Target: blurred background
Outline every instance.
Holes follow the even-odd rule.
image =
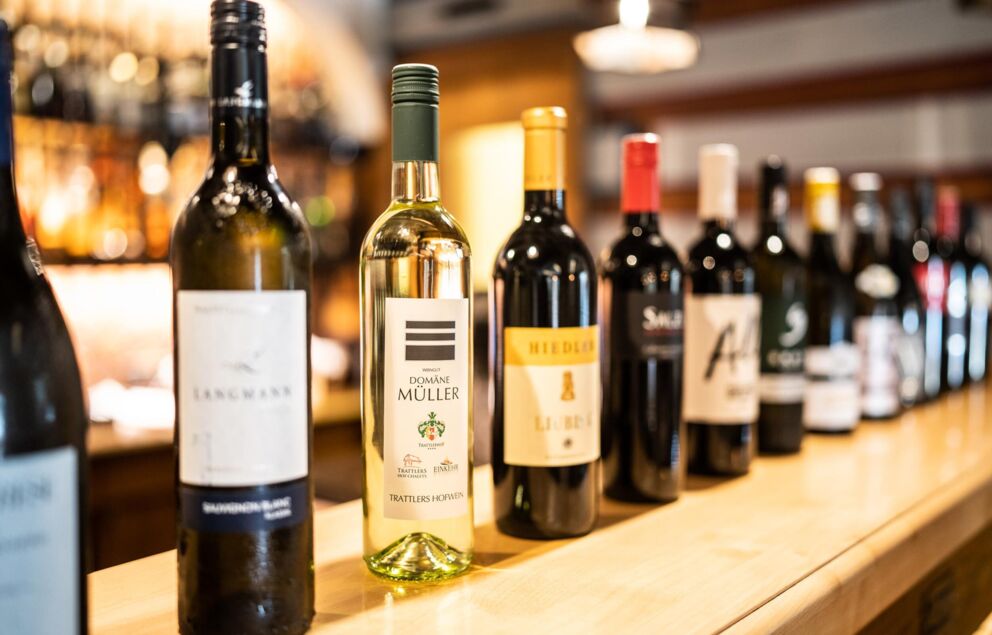
[[[388,76],[392,64],[417,60],[441,68],[442,198],[468,231],[474,249],[478,351],[486,351],[485,296],[494,253],[520,219],[522,198],[522,136],[517,120],[524,107],[557,104],[569,110],[568,213],[595,254],[601,253],[618,231],[619,137],[628,132],[649,130],[661,135],[662,231],[682,254],[696,233],[696,150],[704,143],[729,142],[741,149],[739,236],[749,245],[756,238],[755,172],[758,159],[772,153],[785,157],[793,181],[790,236],[801,252],[807,242],[801,214],[801,170],[816,165],[880,172],[887,187],[925,176],[954,187],[979,209],[979,230],[992,237],[992,3],[988,0],[321,0],[263,0],[268,16],[273,156],[282,181],[304,209],[315,240],[314,341],[315,472],[318,497],[332,503],[360,496],[357,260],[362,237],[389,199]],[[100,568],[173,547],[171,344],[171,285],[166,262],[171,224],[205,171],[208,158],[208,0],[0,0],[0,14],[14,27],[17,183],[24,222],[36,238],[73,334],[89,392],[95,564]],[[477,358],[476,460],[487,462],[489,428],[484,354]],[[851,241],[846,209],[841,256]]]

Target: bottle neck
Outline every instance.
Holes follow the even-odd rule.
[[[820,230],[812,232],[810,239],[810,260],[817,261],[823,262],[825,260],[834,261],[836,258],[834,250],[834,233]]]
[[[524,222],[544,222],[550,220],[561,222],[567,222],[565,207],[565,189],[553,189],[551,190],[525,190],[524,199]]]
[[[704,232],[707,237],[714,237],[722,233],[732,233],[734,228],[734,219],[725,217],[720,217],[716,218],[709,218],[703,219],[703,224]]]
[[[766,238],[774,235],[783,236],[786,230],[786,224],[789,206],[789,196],[785,181],[773,182],[764,179],[758,193],[762,235]]]
[[[657,231],[660,225],[658,212],[654,211],[641,212],[625,211],[624,216],[625,225],[628,229],[639,228],[650,231]]]
[[[214,163],[245,166],[269,164],[267,63],[264,46],[220,44],[214,47],[212,53],[211,102],[212,150]]]
[[[14,182],[13,165],[13,145],[12,104],[9,80],[11,74],[9,50],[0,51],[0,252],[25,249],[26,235],[21,221]],[[0,46],[9,47],[9,42],[0,42]],[[6,30],[3,35],[6,39]]]
[[[437,202],[440,198],[438,166],[437,161],[394,161],[392,172],[392,200],[401,200],[411,202]]]

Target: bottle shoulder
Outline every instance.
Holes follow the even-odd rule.
[[[471,251],[466,234],[452,214],[446,210],[440,202],[421,202],[413,203],[395,199],[372,225],[366,234],[362,247],[363,258],[368,259],[387,257],[393,257],[418,251],[427,242],[443,241],[451,244],[461,252],[464,257],[470,257]]]
[[[699,239],[690,247],[686,264],[687,269],[698,269],[707,258],[712,258],[714,266],[705,268],[709,269],[744,268],[753,268],[753,258],[751,253],[743,247],[731,233],[724,233],[719,236],[711,236],[705,235]],[[728,235],[729,240],[720,238]]]
[[[603,263],[604,274],[608,276],[625,272],[665,271],[679,274],[683,273],[683,265],[676,251],[666,242],[658,232],[648,232],[638,235],[629,231],[614,243]]]
[[[588,248],[568,223],[549,223],[542,225],[531,222],[525,222],[511,233],[497,255],[494,271],[497,275],[511,270],[552,274],[565,273],[586,273],[595,272],[595,262]]]
[[[201,184],[180,214],[174,229],[174,237],[181,238],[186,232],[195,232],[202,237],[205,228],[210,228],[212,234],[219,236],[232,233],[260,233],[270,230],[277,230],[283,235],[300,235],[308,238],[309,229],[301,208],[289,195],[279,180],[275,169],[270,166],[229,166],[223,169],[211,165]]]

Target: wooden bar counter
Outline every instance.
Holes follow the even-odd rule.
[[[354,500],[316,514],[316,611],[314,633],[642,633],[923,631],[921,621],[943,620],[935,632],[972,632],[992,609],[992,390],[975,386],[887,422],[863,422],[852,436],[809,436],[800,456],[760,457],[746,477],[725,480],[692,478],[680,501],[662,506],[620,504],[604,499],[598,530],[583,538],[548,542],[519,540],[499,534],[492,523],[490,471],[483,466],[476,473],[477,563],[465,576],[437,585],[397,585],[372,577],[361,560],[361,502]],[[176,633],[176,556],[168,552],[91,574],[92,627],[96,633]]]

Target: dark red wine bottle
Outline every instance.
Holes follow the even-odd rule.
[[[684,475],[681,416],[683,344],[683,271],[677,255],[661,236],[659,221],[660,192],[657,175],[658,138],[652,134],[633,134],[623,138],[623,180],[621,202],[624,225],[622,236],[613,246],[604,267],[602,288],[608,364],[602,431],[605,494],[616,499],[668,501],[678,498]]]

